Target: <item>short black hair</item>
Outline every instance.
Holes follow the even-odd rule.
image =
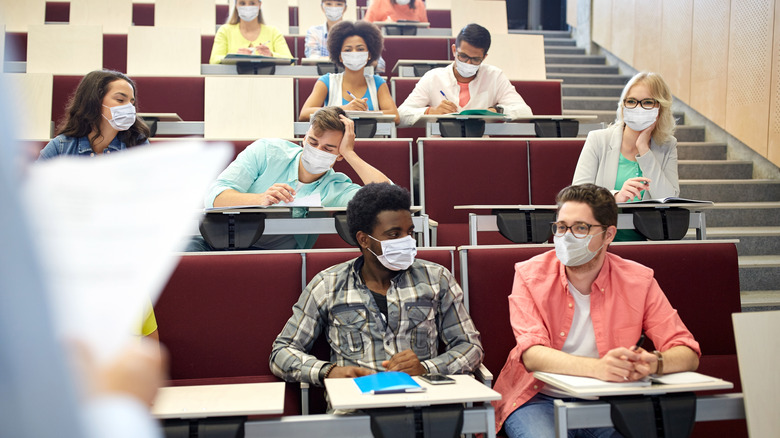
[[[343,44],[346,39],[352,36],[359,36],[365,41],[369,54],[368,66],[379,59],[383,50],[383,37],[380,29],[372,23],[364,21],[350,22],[352,21],[341,21],[332,27],[329,32],[327,40],[327,45],[331,62],[343,68],[344,66],[340,59]]]
[[[490,33],[486,28],[475,23],[470,23],[460,30],[456,38],[456,47],[460,47],[460,43],[464,41],[477,48],[484,50],[486,56],[491,44],[491,37]]]
[[[361,188],[349,202],[347,206],[347,222],[350,233],[357,242],[357,232],[362,231],[368,234],[372,233],[377,223],[377,216],[384,211],[397,211],[404,210],[409,211],[411,207],[411,197],[409,191],[402,187],[389,183],[370,183]]]

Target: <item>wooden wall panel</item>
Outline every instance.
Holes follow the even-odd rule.
[[[768,120],[770,93],[774,12],[774,4],[776,0],[740,0],[732,2],[730,26],[726,115],[726,130],[762,155],[767,157]]]
[[[663,18],[662,0],[643,0],[635,2],[635,13],[636,19],[634,22],[635,33],[634,34],[634,66],[637,70],[646,71],[658,72],[660,68],[661,58],[661,44],[659,44],[659,23],[661,23]]]
[[[127,34],[128,30],[132,23],[132,0],[70,0],[69,23],[75,25],[101,25],[104,33],[113,34]]]
[[[769,122],[768,153],[767,158],[776,165],[780,167],[780,0],[775,0],[774,29],[774,37],[772,61],[771,104],[769,114]]]
[[[731,0],[694,0],[693,29],[691,75],[691,86],[690,105],[695,109],[720,126],[725,126],[726,120],[726,99],[728,72],[729,24]]]
[[[663,0],[663,18],[660,35],[662,56],[659,71],[670,87],[673,94],[684,102],[690,102],[692,25],[693,19],[693,0]]]
[[[612,28],[612,37],[611,52],[625,62],[631,65],[634,63],[634,46],[635,24],[635,0],[620,0],[613,3]]]
[[[0,0],[0,20],[6,27],[6,31],[11,32],[27,32],[29,25],[43,25],[45,18],[45,6],[46,0]]]
[[[591,32],[593,41],[605,49],[611,51],[612,47],[612,22],[613,0],[593,0],[592,5],[592,22]]]
[[[461,29],[470,23],[477,23],[488,29],[492,35],[504,34],[508,34],[508,28],[506,4],[504,0],[452,0],[451,21],[452,36],[455,38]]]

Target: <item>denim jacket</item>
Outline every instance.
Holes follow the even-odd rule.
[[[56,157],[62,155],[73,155],[93,157],[96,155],[91,146],[88,136],[80,137],[70,137],[61,134],[50,141],[40,152],[39,160],[44,160]],[[113,152],[127,149],[127,147],[117,135],[103,152],[103,154],[107,155]],[[142,144],[149,144],[147,140]]]

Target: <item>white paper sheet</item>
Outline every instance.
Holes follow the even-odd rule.
[[[31,166],[23,192],[27,205],[32,231],[52,298],[55,325],[62,337],[84,341],[98,360],[107,360],[115,354],[137,333],[144,318],[143,306],[155,301],[179,260],[175,252],[183,249],[193,221],[198,219],[197,208],[208,186],[225,166],[231,156],[231,146],[224,144],[207,144],[200,142],[171,144],[155,144],[92,159],[80,157],[63,157]]]

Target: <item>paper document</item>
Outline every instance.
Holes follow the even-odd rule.
[[[652,382],[670,385],[718,382],[722,380],[720,379],[695,372],[681,372],[677,373],[672,373],[657,377],[651,377]]]
[[[141,146],[119,153],[89,159],[65,156],[30,166],[22,192],[31,222],[31,229],[51,299],[55,326],[62,337],[83,341],[99,362],[108,360],[139,332],[144,316],[144,307],[157,299],[178,261],[177,251],[183,250],[192,231],[191,224],[196,221],[203,194],[232,156],[232,147],[226,144],[205,144],[200,141]]]
[[[679,203],[684,203],[707,204],[713,204],[712,201],[701,200],[697,200],[675,197],[665,197],[667,198],[662,198],[643,200],[632,202],[622,203],[618,203],[622,206],[629,206],[632,204],[656,204]]]
[[[270,207],[322,207],[321,196],[317,193],[312,194],[304,196],[298,196],[294,197],[293,201],[289,202],[282,201]]]
[[[646,387],[652,385],[649,379],[627,382],[610,382],[604,381],[594,378],[567,375],[543,372],[534,372],[535,377],[562,389],[568,389],[572,388],[581,389],[599,388],[620,387]],[[547,377],[550,381],[544,379],[541,377]]]

